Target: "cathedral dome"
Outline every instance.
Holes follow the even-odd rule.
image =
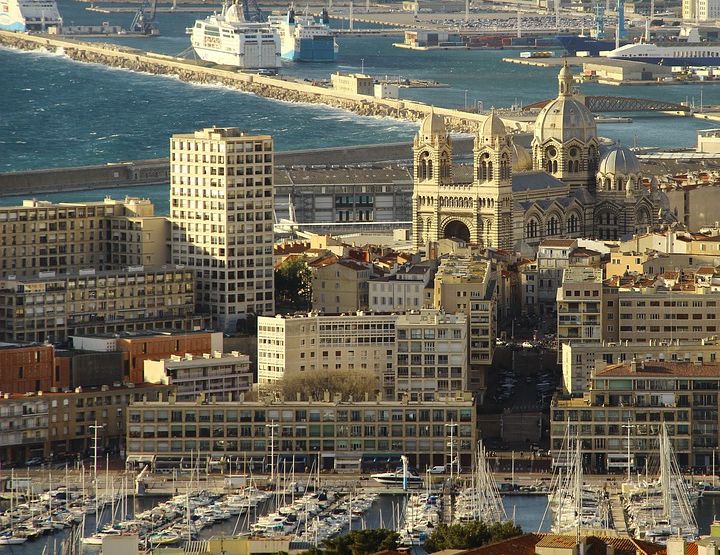
[[[513,142],[512,147],[513,151],[512,162],[512,168],[513,172],[519,172],[532,170],[533,166],[532,158],[529,152],[524,147]]]
[[[484,121],[480,129],[480,134],[481,138],[505,137],[507,134],[506,126],[493,110],[491,114]]]
[[[422,137],[443,136],[447,134],[447,131],[444,119],[442,116],[435,114],[434,110],[431,109],[430,113],[424,118],[421,125],[420,134]]]
[[[634,153],[626,146],[617,145],[610,150],[604,155],[599,164],[598,172],[602,174],[617,175],[626,175],[637,174],[641,172],[640,164]]]
[[[584,143],[596,137],[596,126],[593,115],[583,102],[574,97],[572,90],[572,75],[566,63],[561,70],[558,77],[559,85],[559,96],[548,103],[540,112],[536,120],[534,138],[541,144],[551,138],[563,143],[576,139]]]

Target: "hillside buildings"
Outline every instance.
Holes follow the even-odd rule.
[[[175,134],[171,140],[171,242],[173,262],[193,270],[196,281],[195,299],[197,311],[210,313],[217,329],[234,331],[238,319],[245,318],[247,314],[272,314],[274,310],[273,259],[273,141],[269,135],[251,135],[234,128],[208,128],[189,134]]]

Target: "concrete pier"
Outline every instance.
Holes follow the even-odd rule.
[[[59,52],[76,61],[102,64],[107,66],[161,75],[174,76],[186,82],[227,86],[238,90],[281,101],[323,104],[343,109],[364,116],[380,116],[411,121],[422,119],[432,108],[425,104],[415,101],[380,98],[349,93],[331,88],[280,76],[273,77],[242,72],[232,68],[124,47],[107,43],[90,43],[43,34],[29,34],[0,31],[0,45],[21,50],[33,50],[44,49],[51,52]],[[443,108],[434,108],[435,113],[444,117],[450,130],[458,132],[474,132],[487,116],[480,114]],[[526,130],[527,124],[502,116],[513,129]]]

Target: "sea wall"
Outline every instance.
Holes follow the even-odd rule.
[[[306,82],[280,77],[272,77],[240,72],[234,69],[160,54],[148,53],[139,50],[106,43],[92,43],[40,34],[29,34],[0,31],[0,45],[21,50],[33,50],[42,49],[53,52],[61,52],[75,61],[98,64],[135,71],[161,75],[174,76],[184,81],[193,83],[222,85],[264,97],[282,101],[322,104],[346,110],[362,116],[376,116],[412,121],[420,120],[431,110],[430,106],[417,102],[404,100],[384,99],[352,94]],[[485,119],[485,115],[435,107],[435,113],[444,116],[450,130],[457,132],[474,132]],[[511,121],[513,128],[524,128],[523,124]]]

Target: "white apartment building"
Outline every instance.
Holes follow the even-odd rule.
[[[208,128],[188,134],[175,134],[171,140],[171,253],[173,262],[195,270],[196,284],[196,308],[212,314],[214,325],[221,329],[234,330],[238,320],[250,313],[270,315],[274,310],[273,253],[273,140],[269,135],[250,135],[236,128]]]
[[[630,363],[634,358],[637,362],[652,360],[672,362],[714,363],[720,361],[720,343],[712,339],[703,339],[695,341],[653,341],[641,343],[621,342],[607,342],[587,344],[579,343],[566,343],[561,346],[562,353],[563,386],[566,394],[580,395],[589,391],[592,375],[595,369],[608,364]]]
[[[435,273],[435,265],[430,263],[421,264],[406,264],[392,271],[389,275],[371,279],[368,283],[368,305],[370,310],[383,312],[390,311],[415,311],[432,306],[432,290],[430,284]]]
[[[598,268],[584,267],[569,267],[564,270],[562,285],[557,290],[557,315],[558,359],[559,363],[561,352],[560,345],[564,343],[600,343],[603,338],[602,299],[603,285],[602,270]]]
[[[173,355],[168,359],[144,361],[144,380],[149,383],[169,385],[175,386],[177,401],[193,401],[202,393],[219,401],[230,401],[239,399],[239,395],[250,390],[253,383],[253,376],[248,355],[237,352],[225,353],[218,351],[199,356],[191,354]]]
[[[452,392],[466,391],[468,387],[468,351],[467,347],[468,319],[465,314],[447,314],[437,309],[428,309],[399,315],[396,324],[396,342],[395,387],[397,400],[401,400],[405,393],[409,394],[412,401],[432,401],[438,398],[438,392],[445,396]]]
[[[393,367],[395,348],[395,328],[397,316],[389,314],[375,314],[359,311],[352,314],[326,315],[313,312],[305,315],[293,316],[258,317],[258,381],[261,386],[270,384],[280,379],[287,373],[329,370],[367,370],[375,372],[385,394],[393,396],[395,375]]]

